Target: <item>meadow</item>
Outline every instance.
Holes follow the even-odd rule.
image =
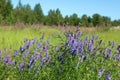
[[[9,27],[0,27],[0,65],[1,63],[0,70],[0,80],[102,80],[106,79],[107,80],[119,80],[120,78],[120,45],[119,47],[120,41],[120,29],[116,30],[107,28],[102,29],[92,28],[85,28],[81,27],[77,32],[76,30],[78,29],[71,27],[67,28],[63,27],[50,27],[46,26],[38,27],[33,26],[19,27],[18,28],[11,26],[7,26]]]

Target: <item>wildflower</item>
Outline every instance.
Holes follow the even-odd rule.
[[[21,54],[26,50],[24,48],[20,46],[20,50],[19,48]]]
[[[40,59],[40,55],[42,54],[36,54],[36,58],[34,59]]]
[[[44,58],[43,59],[43,64],[48,64],[51,59],[51,57],[49,56]]]
[[[120,61],[120,53],[118,56],[118,60]]]
[[[20,62],[19,69],[19,70],[23,70],[23,69],[25,65],[25,63],[23,61],[21,64]]]
[[[30,45],[30,41],[28,39],[25,44],[26,49],[29,49]]]
[[[79,38],[82,34],[82,32],[79,32],[77,36]]]
[[[99,71],[98,76],[98,78],[102,78],[101,77],[104,72],[104,69],[102,67]]]
[[[8,65],[9,58],[8,57],[4,57],[3,60],[6,65]]]
[[[78,45],[79,51],[81,54],[82,54],[84,50],[84,43],[82,42]]]
[[[37,42],[37,38],[34,38],[33,40],[33,44]]]
[[[69,39],[67,44],[69,45],[67,46],[71,46],[72,42],[73,44],[74,39],[75,38],[71,36],[70,39]]]
[[[18,52],[16,49],[14,52],[14,56],[15,56],[19,53]]]
[[[90,40],[89,44],[88,45],[88,51],[91,52],[92,52],[93,48],[93,40]]]
[[[117,48],[117,49],[120,54],[120,43]]]
[[[76,55],[77,51],[76,49],[73,49],[72,54],[73,56]]]
[[[72,46],[73,47],[75,48],[79,45],[78,44],[77,40],[74,40]]]
[[[109,71],[108,71],[105,76],[106,80],[111,80],[112,78],[112,77]]]
[[[39,45],[38,43],[36,47],[38,50],[41,46],[40,42]]]
[[[35,61],[34,59],[31,59],[29,65],[27,66],[31,69],[32,68]]]
[[[109,59],[112,53],[112,50],[110,49],[108,49],[107,52],[108,52],[107,56]]]

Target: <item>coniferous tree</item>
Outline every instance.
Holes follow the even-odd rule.
[[[92,18],[93,16],[93,24],[96,28],[96,26],[101,26],[102,24],[102,19],[101,15],[96,13],[97,14],[93,14]]]
[[[42,23],[43,21],[44,16],[40,3],[39,3],[35,5],[34,10],[35,15],[36,19],[37,24],[38,23]]]

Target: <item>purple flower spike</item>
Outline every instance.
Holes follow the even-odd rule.
[[[25,45],[26,49],[29,49],[30,45],[30,42],[31,41],[27,40]]]
[[[76,56],[77,51],[75,48],[72,52],[73,57],[75,54]]]
[[[29,60],[31,61],[30,62],[28,66],[30,69],[32,68],[35,61],[33,58]]]
[[[77,36],[78,38],[81,37],[82,33],[83,32],[79,32]]]
[[[24,48],[20,46],[20,52],[21,54],[26,50]]]
[[[21,64],[20,62],[19,70],[23,70],[23,69],[25,65],[25,63],[23,61]]]
[[[118,56],[118,60],[120,61],[120,53]]]
[[[33,40],[33,44],[37,42],[37,38],[34,38]]]
[[[40,42],[39,45],[38,43],[36,47],[38,50],[41,46]]]
[[[105,76],[106,80],[111,80],[112,78],[110,72],[107,72]]]
[[[119,52],[120,54],[120,43],[117,48],[117,49]]]
[[[3,60],[6,65],[8,65],[9,58],[5,57],[4,56]]]
[[[112,53],[112,50],[110,49],[106,50],[108,51],[108,57],[109,59]]]
[[[99,71],[98,76],[98,78],[102,78],[101,77],[104,72],[104,69],[102,67]]]
[[[93,48],[93,40],[90,40],[89,44],[88,45],[88,51],[91,52],[92,52]]]
[[[81,42],[78,46],[80,54],[81,53],[82,54],[84,50],[84,43]]]
[[[16,49],[14,52],[14,56],[15,56],[19,53],[18,52]]]

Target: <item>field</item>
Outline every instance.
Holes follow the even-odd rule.
[[[114,54],[120,56],[119,48],[118,46],[120,43],[120,39],[119,34],[120,36],[120,30],[109,29],[107,28],[102,29],[92,28],[80,28],[80,32],[82,32],[82,37],[80,34],[80,39],[79,38],[79,37],[73,40],[79,39],[77,40],[82,40],[82,42],[76,42],[80,44],[85,43],[84,38],[86,38],[86,35],[88,35],[88,41],[90,41],[91,41],[93,36],[98,36],[99,38],[94,40],[94,49],[93,49],[89,51],[90,50],[86,48],[90,48],[84,44],[84,48],[83,53],[79,55],[79,52],[73,53],[74,51],[69,50],[71,49],[75,42],[73,42],[69,45],[73,45],[72,46],[68,46],[64,44],[71,39],[71,37],[67,37],[63,34],[67,31],[69,36],[73,34],[78,35],[75,28],[53,27],[49,27],[45,26],[41,27],[32,27],[34,26],[28,27],[21,27],[17,28],[8,26],[10,27],[0,27],[0,65],[1,63],[0,70],[0,80],[52,80],[104,80],[106,77],[106,80],[111,80],[111,79],[115,80],[119,80],[120,78],[120,58],[118,57],[114,59]],[[36,59],[35,55],[39,55],[36,53],[42,53],[43,60]],[[31,42],[35,40],[38,40],[26,48],[27,42]],[[28,53],[26,59],[25,57],[25,61],[22,57],[27,53]],[[34,58],[32,57],[33,62],[29,62],[32,60],[28,58],[31,58],[31,55],[34,56]],[[11,59],[13,59],[14,60],[14,64],[10,63]],[[35,48],[37,45],[38,47],[40,43],[42,47]],[[98,45],[99,41],[101,41],[102,39],[102,43]],[[70,30],[74,33],[69,33],[69,29]],[[112,47],[113,43],[115,45],[113,49]],[[6,60],[6,56],[8,61],[4,60],[4,57]],[[21,51],[23,47],[23,49],[25,48],[25,50]],[[17,64],[15,64],[15,60],[17,61]],[[15,55],[15,51],[17,51],[16,55]],[[48,56],[44,58],[43,56]],[[24,66],[22,66],[22,64],[23,62]],[[109,54],[109,50],[111,51]],[[100,51],[102,51],[101,55]],[[21,69],[20,67],[21,65],[22,67]],[[90,42],[87,44],[89,45]],[[59,48],[56,50],[54,49]],[[96,48],[98,49],[94,50]],[[8,58],[9,55],[10,58]],[[46,60],[45,62],[43,61]]]
[[[42,35],[43,34],[44,34],[46,39],[50,37],[51,41],[51,43],[52,45],[59,44],[59,38],[58,40],[57,36],[60,35],[62,36],[64,33],[65,29],[63,28],[53,28],[45,26],[43,27],[29,27],[14,29],[13,27],[9,27],[5,28],[0,27],[0,49],[5,48],[9,48],[11,44],[13,47],[13,49],[18,49],[20,45],[22,45],[24,41],[25,37],[26,38],[30,39],[37,38],[39,39]],[[93,35],[97,35],[105,42],[111,41],[115,41],[118,45],[120,42],[120,37],[119,39],[120,31],[120,30],[109,30],[107,31],[103,29],[98,30],[94,28],[80,28],[83,33],[83,35],[87,35],[89,36]]]

